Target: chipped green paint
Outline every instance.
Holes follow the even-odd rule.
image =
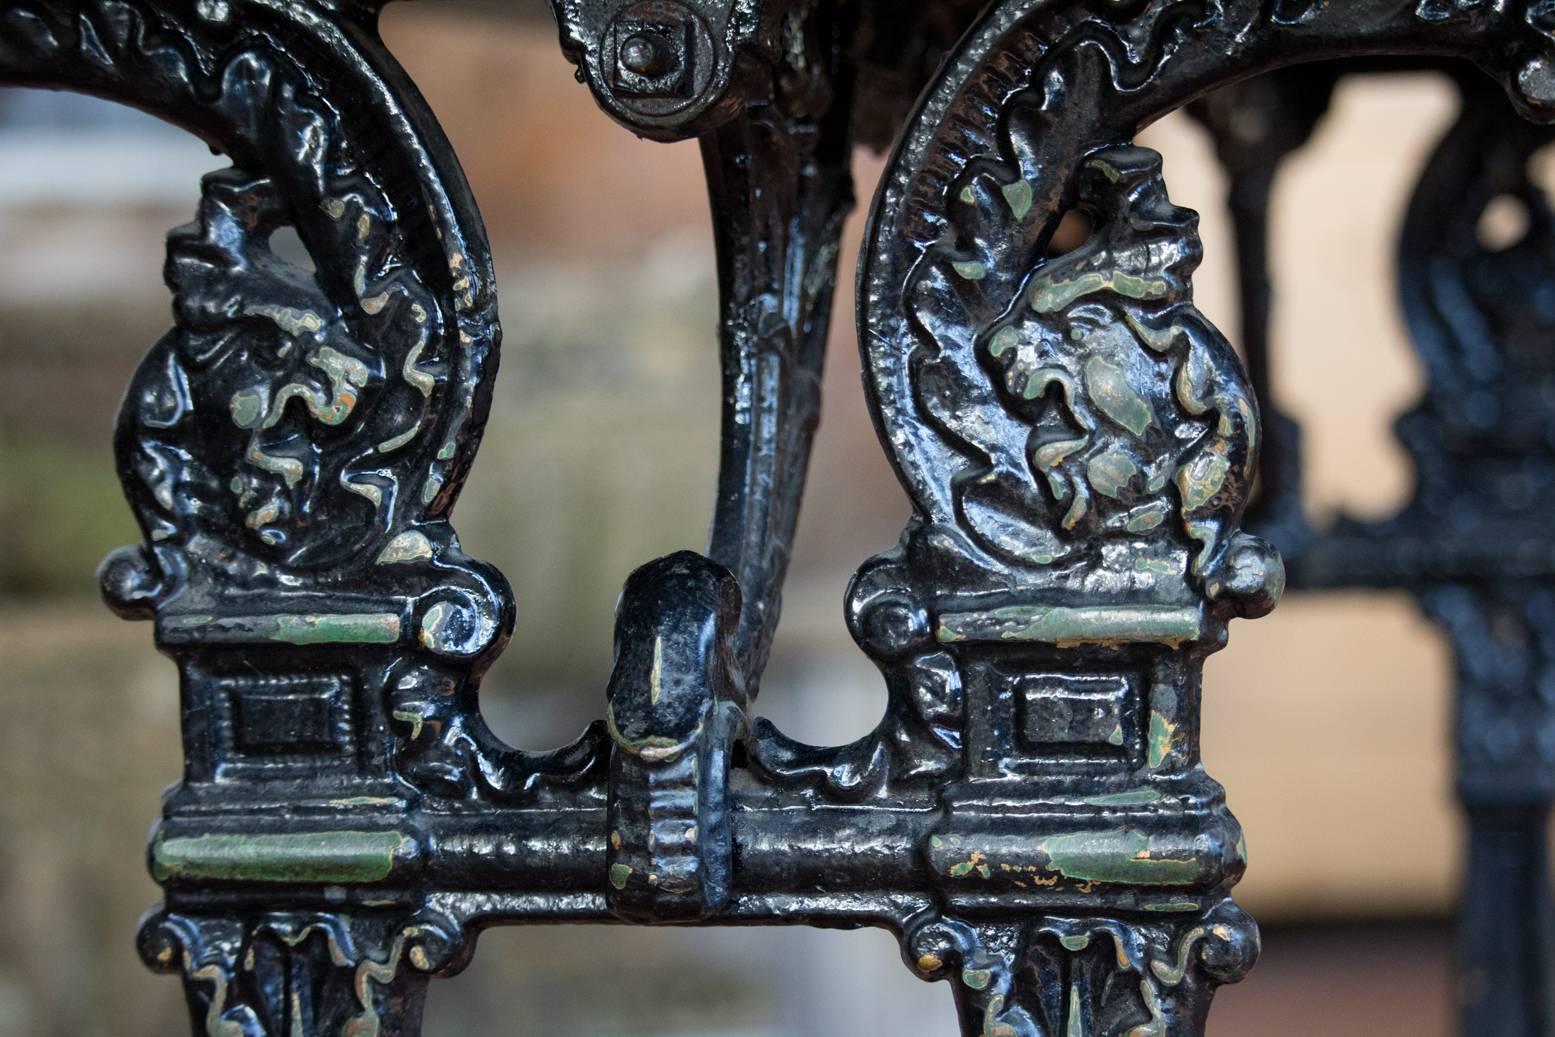
[[[1170,351],[1176,344],[1179,339],[1187,334],[1187,329],[1179,324],[1170,325],[1163,329],[1155,329],[1142,323],[1135,315],[1125,311],[1123,315],[1126,322],[1135,335],[1155,352],[1162,353]]]
[[[1195,511],[1207,505],[1222,490],[1230,470],[1230,463],[1223,449],[1209,449],[1179,469],[1177,479],[1185,510]]]
[[[263,304],[252,307],[250,313],[267,318],[286,334],[295,337],[315,335],[324,330],[326,325],[324,319],[313,311],[277,305]]]
[[[609,869],[609,881],[612,887],[619,891],[624,890],[628,881],[634,870],[631,866],[620,863],[615,863]]]
[[[1132,459],[1119,451],[1108,451],[1089,460],[1087,467],[1087,479],[1096,491],[1108,497],[1120,499],[1124,496],[1128,483],[1139,474],[1139,469]]]
[[[1113,606],[1067,607],[1014,606],[983,612],[942,614],[935,634],[941,643],[956,643],[968,641],[1037,642],[1062,646],[1078,644],[1154,643],[1176,645],[1201,637],[1201,615],[1197,608],[1165,605],[1121,605]]]
[[[1081,411],[1075,408],[1076,388],[1072,377],[1065,369],[1054,367],[1041,367],[1034,369],[1022,362],[1016,362],[1011,371],[1011,376],[1020,375],[1025,380],[1020,394],[1027,399],[1036,399],[1042,397],[1055,384],[1060,387],[1064,395],[1064,403],[1068,413],[1078,421],[1087,432],[1090,428]]]
[[[952,267],[958,276],[965,280],[978,281],[984,279],[987,275],[987,268],[981,261],[962,261],[953,263]]]
[[[605,720],[608,734],[621,749],[650,763],[670,762],[681,755],[699,735],[705,723],[705,717],[698,721],[697,728],[682,741],[666,736],[647,736],[640,739],[628,738],[618,729],[612,703],[607,705]]]
[[[1152,710],[1148,735],[1148,762],[1151,769],[1158,769],[1170,753],[1176,729],[1159,710]]]
[[[1154,503],[1138,511],[1131,516],[1125,527],[1128,532],[1135,533],[1145,533],[1160,527],[1164,522],[1170,511],[1170,505],[1163,501]],[[1157,490],[1161,488],[1152,484],[1152,489]]]
[[[1236,409],[1241,420],[1241,426],[1247,438],[1247,451],[1255,456],[1258,448],[1260,425],[1251,401],[1244,396],[1238,396],[1235,403]],[[1220,433],[1224,436],[1231,436],[1228,418],[1222,418]]]
[[[268,639],[299,645],[336,643],[347,644],[371,643],[392,644],[399,640],[401,627],[400,616],[392,613],[365,613],[359,614],[281,615],[274,617],[275,629]]]
[[[991,870],[986,861],[986,855],[980,851],[974,851],[967,861],[957,863],[948,870],[949,876],[953,878],[965,878],[975,872],[985,880],[991,878]]]
[[[650,702],[655,705],[659,703],[662,693],[663,669],[663,640],[662,635],[655,635],[652,663],[649,680]]]
[[[1028,306],[1040,315],[1061,312],[1078,300],[1090,295],[1108,291],[1132,299],[1147,301],[1162,299],[1169,294],[1169,285],[1162,279],[1141,277],[1116,271],[1100,272],[1093,271],[1079,276],[1071,280],[1057,281],[1048,276],[1037,277],[1028,296]]]
[[[1019,342],[1019,333],[1012,327],[1004,327],[994,334],[990,340],[988,347],[989,353],[996,358],[1002,356],[1005,352],[1018,346]]]
[[[1002,193],[1014,217],[1018,221],[1024,220],[1031,210],[1034,200],[1033,189],[1030,182],[1023,179],[1002,187]]]
[[[1092,169],[1099,171],[1112,183],[1117,183],[1121,181],[1123,173],[1109,162],[1101,158],[1092,158],[1086,164],[1085,168]]]
[[[1133,560],[1133,567],[1136,572],[1161,577],[1171,577],[1184,575],[1183,567],[1169,559],[1138,557]]]
[[[1085,950],[1090,944],[1090,939],[1088,935],[1069,935],[1060,937],[1060,944],[1067,950],[1074,952],[1079,952]]]
[[[1048,837],[1038,844],[1038,849],[1049,858],[1049,868],[1076,882],[1172,886],[1191,885],[1199,879],[1202,865],[1194,858],[1160,857],[1152,855],[1150,840],[1144,833],[1130,829],[1107,832],[1082,832]]]
[[[424,483],[421,496],[423,504],[429,504],[435,499],[441,490],[443,483],[441,476],[437,475],[432,475]]]
[[[1172,900],[1149,902],[1143,905],[1145,910],[1153,912],[1170,913],[1181,913],[1194,912],[1201,909],[1201,904],[1197,901],[1189,899],[1172,899]]]
[[[422,617],[418,640],[422,647],[430,651],[437,651],[445,643],[444,634],[450,623],[461,615],[463,610],[451,602],[441,601],[431,606]]]
[[[302,462],[295,458],[268,454],[259,442],[259,433],[276,425],[283,417],[291,400],[300,397],[311,417],[328,426],[339,426],[354,411],[359,393],[372,373],[365,363],[327,346],[322,346],[307,358],[307,364],[324,372],[330,387],[328,398],[314,386],[295,381],[286,384],[271,399],[268,387],[261,385],[240,388],[229,400],[230,413],[235,426],[252,434],[244,456],[246,461],[263,470],[280,476],[289,488],[297,486],[305,475]],[[273,503],[247,515],[245,524],[256,530],[280,517]],[[348,484],[353,491],[368,495],[359,485]],[[275,542],[273,535],[263,535],[267,542]],[[381,496],[374,503],[381,506]]]
[[[979,991],[985,990],[992,983],[992,969],[963,968],[962,975],[963,984],[972,989]]]
[[[336,426],[342,423],[354,409],[358,392],[369,380],[369,370],[365,364],[332,348],[325,346],[308,358],[308,364],[322,371],[330,383],[331,396],[327,401],[312,388],[295,382],[284,386],[277,395],[266,423],[267,428],[279,421],[286,403],[293,397],[303,398],[311,416],[327,425]]]
[[[421,431],[421,426],[418,422],[405,431],[379,443],[376,450],[381,453],[390,453],[399,449],[415,439]]]
[[[983,1028],[983,1037],[1022,1037],[1012,1025],[999,1021],[999,1015],[1005,1011],[1006,998],[1005,994],[994,994],[989,999],[984,1013]]]
[[[245,518],[245,526],[251,530],[260,531],[265,526],[279,519],[281,512],[279,507],[274,501],[270,501],[248,513]],[[268,543],[275,543],[271,531],[265,531],[261,536]]]
[[[225,1007],[228,994],[228,978],[222,967],[215,964],[208,964],[196,969],[187,949],[183,955],[183,967],[190,980],[211,983],[208,1007],[204,1019],[206,1037],[245,1037],[243,1023],[225,1017]]]
[[[1132,387],[1127,374],[1119,367],[1099,356],[1093,356],[1086,364],[1084,372],[1085,385],[1091,398],[1103,413],[1136,436],[1142,436],[1154,423],[1154,415],[1149,405]]]
[[[1110,745],[1117,746],[1122,746],[1124,743],[1124,736],[1121,724],[1117,724],[1108,736],[1107,740]]]
[[[432,559],[434,551],[430,540],[421,532],[412,530],[404,532],[397,536],[386,545],[377,557],[376,564],[382,565],[399,564]]]
[[[381,882],[391,874],[397,857],[407,856],[417,845],[411,837],[399,831],[325,831],[321,832],[253,835],[221,834],[166,838],[159,833],[152,846],[153,874],[158,881],[180,880],[350,884]]]
[[[391,712],[392,717],[411,726],[410,741],[418,740],[424,725],[424,718],[420,713],[397,709]]]
[[[381,509],[383,504],[382,494],[378,487],[371,483],[343,480],[344,484],[348,490],[370,501],[376,509]]]
[[[1084,798],[1083,802],[1089,805],[1107,807],[1143,806],[1159,802],[1162,798],[1160,792],[1152,788],[1141,788],[1124,792]]]
[[[1079,986],[1071,982],[1069,988],[1068,1009],[1066,1025],[1066,1037],[1086,1037],[1084,1021],[1081,1005]]]
[[[1186,979],[1193,951],[1208,934],[1204,927],[1198,926],[1184,934],[1176,949],[1176,963],[1151,961],[1151,970],[1162,983],[1174,987],[1180,984]]]
[[[1168,1037],[1168,1026],[1165,1016],[1163,1003],[1154,983],[1147,977],[1142,977],[1140,981],[1141,998],[1151,1018],[1147,1023],[1133,1028],[1128,1037]]]
[[[228,406],[234,423],[240,429],[248,430],[257,427],[264,417],[268,409],[268,395],[263,387],[247,387],[234,393]]]
[[[394,644],[400,639],[402,621],[396,613],[337,613],[304,615],[279,614],[259,616],[215,617],[205,615],[173,616],[160,620],[158,632],[162,639],[171,643],[256,643],[270,641],[301,645],[324,644]]]
[[[1210,403],[1203,399],[1201,394],[1211,388],[1215,373],[1204,348],[1190,348],[1187,356],[1178,370],[1174,386],[1179,401],[1187,412],[1196,417],[1202,416],[1210,410]]]

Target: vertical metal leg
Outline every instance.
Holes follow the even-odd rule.
[[[719,260],[723,394],[723,440],[718,492],[709,556],[736,576],[743,592],[743,610],[735,648],[745,682],[757,687],[779,618],[782,591],[820,409],[820,388],[837,279],[842,227],[853,205],[852,154],[853,73],[842,53],[852,40],[850,12],[822,6],[786,29],[786,62],[772,71],[771,101],[747,106],[741,114],[701,138]]]
[[[1549,516],[1555,501],[1555,352],[1555,211],[1528,166],[1535,152],[1555,141],[1555,134],[1521,121],[1496,91],[1477,80],[1463,81],[1463,114],[1429,164],[1409,211],[1400,252],[1401,289],[1410,330],[1431,379],[1427,399],[1398,425],[1420,473],[1416,500],[1395,527],[1411,544],[1397,548],[1406,558],[1425,608],[1448,632],[1456,656],[1458,785],[1467,816],[1469,845],[1459,921],[1460,1032],[1468,1037],[1492,1033],[1509,1037],[1551,1037],[1555,1032],[1555,937],[1545,821],[1555,796],[1555,572]]]
[[[1418,484],[1414,499],[1396,518],[1375,525],[1346,520],[1308,540],[1287,542],[1293,586],[1305,587],[1407,588],[1448,634],[1455,654],[1458,786],[1467,816],[1469,841],[1459,929],[1461,1032],[1466,1036],[1551,1037],[1555,948],[1545,823],[1555,792],[1555,542],[1548,521],[1555,502],[1555,376],[1555,214],[1527,164],[1555,135],[1523,121],[1492,84],[1465,77],[1462,114],[1431,159],[1409,208],[1399,252],[1400,292],[1410,334],[1429,378],[1425,400],[1398,422],[1398,432],[1415,462]]]
[[[1491,587],[1439,586],[1424,595],[1425,608],[1448,632],[1458,659],[1457,736],[1460,793],[1466,815],[1468,842],[1457,938],[1459,1033],[1546,1037],[1555,1032],[1555,901],[1552,897],[1547,827],[1555,792],[1555,587],[1506,579]]]
[[[1555,902],[1551,898],[1547,833],[1551,807],[1546,803],[1521,807],[1466,805],[1469,839],[1464,901],[1460,910],[1457,943],[1459,1030],[1462,1035],[1497,1034],[1546,1037],[1555,1032],[1555,923]]]

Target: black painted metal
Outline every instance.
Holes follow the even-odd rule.
[[[1467,71],[1456,70],[1463,112],[1431,159],[1409,208],[1399,249],[1399,287],[1407,323],[1429,379],[1426,397],[1397,427],[1417,469],[1415,498],[1397,518],[1371,525],[1342,518],[1330,529],[1312,530],[1301,513],[1299,440],[1293,424],[1266,445],[1265,461],[1279,476],[1253,522],[1286,554],[1294,587],[1395,587],[1411,591],[1448,635],[1456,655],[1458,786],[1468,820],[1468,848],[1459,931],[1457,996],[1461,1033],[1545,1037],[1555,1032],[1555,922],[1546,831],[1555,790],[1555,689],[1550,640],[1555,604],[1548,517],[1555,485],[1555,367],[1545,353],[1555,327],[1555,212],[1530,163],[1555,133],[1517,118],[1491,86]],[[1329,65],[1292,70],[1220,93],[1194,109],[1215,135],[1232,180],[1231,207],[1237,223],[1250,363],[1262,391],[1269,391],[1268,259],[1262,234],[1277,166],[1310,135],[1343,68]],[[1494,204],[1509,223],[1509,240],[1488,240],[1480,225]],[[1261,128],[1262,140],[1238,140],[1237,126]]]
[[[1476,60],[1534,117],[1555,115],[1555,38],[1544,3],[998,0],[975,17],[972,3],[797,0],[555,0],[564,47],[605,109],[636,133],[704,142],[723,287],[724,453],[710,557],[685,552],[641,567],[625,584],[604,718],[572,746],[542,754],[504,747],[482,722],[476,689],[513,626],[512,594],[498,573],[461,552],[448,518],[486,417],[498,338],[489,254],[473,201],[432,118],[376,37],[374,4],[288,0],[7,0],[0,2],[0,80],[89,91],[143,106],[196,132],[235,160],[205,181],[197,220],[169,237],[176,324],[142,364],[119,417],[120,471],[146,540],[104,563],[104,595],[121,614],[148,619],[182,676],[186,778],[167,798],[150,859],[167,898],[141,929],[147,962],[184,976],[194,1030],[210,1036],[415,1034],[427,977],[457,972],[484,925],[568,921],[877,925],[899,933],[911,969],[953,983],[966,1035],[1199,1035],[1216,985],[1241,979],[1258,955],[1257,927],[1228,897],[1246,864],[1240,830],[1198,759],[1200,671],[1234,617],[1266,614],[1285,581],[1276,551],[1239,527],[1260,446],[1255,394],[1227,342],[1192,305],[1197,219],[1168,200],[1157,155],[1129,143],[1138,126],[1233,81],[1316,58],[1402,53]],[[899,546],[864,564],[846,597],[849,630],[885,675],[890,705],[876,732],[843,748],[807,747],[748,715],[771,637],[810,444],[855,117],[866,140],[899,139],[874,204],[860,275],[861,358],[880,437],[915,507]],[[1520,638],[1519,674],[1541,673],[1547,602],[1534,570],[1490,593],[1474,584],[1478,554],[1447,555],[1461,567],[1432,579],[1433,608],[1471,636]],[[1480,856],[1500,868],[1543,789],[1533,777],[1521,812],[1487,799]],[[1486,461],[1472,435],[1426,485],[1467,493]],[[1463,386],[1446,381],[1417,420],[1452,433]],[[1095,229],[1075,251],[1047,255],[1058,221],[1079,207]],[[295,227],[318,273],[270,253],[270,234]],[[1482,515],[1424,495],[1422,515]]]

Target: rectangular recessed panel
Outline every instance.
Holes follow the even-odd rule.
[[[1036,675],[1022,680],[1017,689],[1018,729],[1021,743],[1027,750],[1068,752],[1097,750],[1123,750],[1128,736],[1128,712],[1132,698],[1130,684],[1124,677],[1115,676]]]
[[[232,680],[229,685],[232,701],[234,746],[239,752],[257,754],[340,752],[348,734],[340,729],[344,711],[344,683],[339,677],[326,677],[252,681]]]

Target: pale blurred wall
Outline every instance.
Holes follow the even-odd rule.
[[[385,33],[443,121],[481,202],[496,252],[507,345],[490,432],[456,520],[469,550],[502,566],[519,592],[519,633],[483,692],[498,731],[526,747],[558,744],[601,710],[614,594],[634,564],[705,540],[716,463],[717,387],[713,266],[697,148],[640,143],[601,116],[556,50],[553,33],[492,18],[449,18],[452,8],[395,5]],[[130,948],[133,913],[156,897],[139,857],[159,785],[178,774],[172,667],[151,653],[148,628],[117,623],[89,599],[99,550],[134,533],[115,495],[107,449],[111,396],[166,321],[158,236],[192,210],[198,173],[220,162],[160,137],[70,144],[105,154],[98,181],[131,167],[145,180],[129,208],[58,179],[84,162],[34,127],[29,152],[0,150],[0,513],[23,547],[0,562],[0,683],[16,723],[0,730],[0,781],[14,793],[0,804],[0,909],[23,927],[0,951],[0,1034],[165,1034],[176,985],[144,976]],[[1270,620],[1235,626],[1231,648],[1209,663],[1205,756],[1247,829],[1253,866],[1237,896],[1265,922],[1443,913],[1454,886],[1459,832],[1449,798],[1447,660],[1439,640],[1404,599],[1351,595],[1290,598]],[[1311,511],[1386,515],[1409,491],[1410,475],[1388,428],[1420,388],[1393,304],[1391,246],[1410,180],[1452,113],[1451,91],[1434,78],[1401,77],[1347,83],[1329,122],[1283,178],[1275,222],[1282,304],[1276,335],[1283,408],[1305,422]],[[948,993],[912,981],[882,934],[638,932],[594,930],[488,933],[470,974],[434,994],[428,1034],[565,1032],[813,1037],[860,1030],[909,1036],[948,1032]],[[798,738],[841,743],[869,729],[885,702],[878,676],[843,632],[840,600],[853,567],[896,540],[908,511],[864,412],[852,326],[851,273],[862,220],[849,225],[824,418],[780,636],[759,708]],[[1202,210],[1208,260],[1198,282],[1201,306],[1228,332],[1237,327],[1220,178],[1197,128],[1174,116],[1145,137],[1165,153],[1174,199]],[[1230,995],[1217,1026],[1257,1017],[1257,982]],[[857,160],[862,203],[881,168],[877,157]],[[71,406],[26,405],[65,385]],[[32,163],[50,153],[65,158],[45,180]]]

